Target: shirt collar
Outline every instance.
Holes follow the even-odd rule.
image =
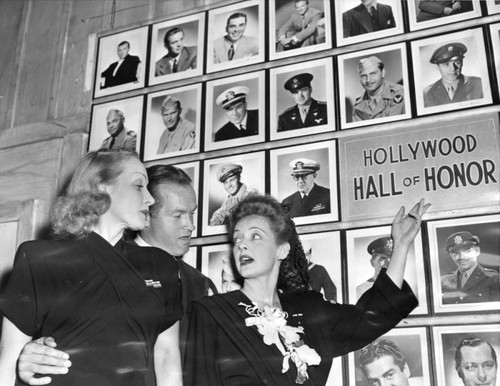
[[[145,241],[144,240],[139,234],[137,234],[134,240],[136,244],[142,247],[152,247],[152,245],[151,245]]]

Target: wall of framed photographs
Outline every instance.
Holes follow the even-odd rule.
[[[453,359],[456,346],[472,332],[492,345],[500,355],[500,279],[500,121],[500,5],[498,1],[461,1],[460,7],[448,10],[443,2],[378,0],[375,21],[366,6],[348,1],[309,0],[306,17],[299,19],[300,7],[288,0],[224,1],[162,19],[103,34],[98,40],[89,150],[110,146],[114,122],[122,121],[121,146],[136,149],[147,166],[159,163],[181,166],[192,178],[198,198],[197,228],[187,260],[212,279],[222,289],[221,273],[229,250],[226,226],[216,219],[231,193],[219,179],[223,171],[240,168],[240,179],[246,190],[268,193],[296,208],[295,222],[316,266],[324,266],[335,291],[323,289],[326,299],[353,304],[376,275],[376,266],[367,250],[371,242],[389,236],[392,218],[402,204],[409,207],[422,198],[433,204],[410,253],[406,279],[419,299],[419,307],[399,326],[384,337],[401,347],[414,379],[426,385],[450,385],[459,380]],[[460,291],[456,288],[457,266],[449,252],[464,240],[477,246],[477,269]],[[335,362],[330,385],[364,385],[363,373],[359,370],[359,352]],[[297,203],[298,192],[308,178],[292,178],[291,171],[310,166],[316,171],[312,175],[317,195],[309,205]]]

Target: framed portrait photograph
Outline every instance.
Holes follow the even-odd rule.
[[[207,87],[205,127],[205,150],[211,150],[239,146],[265,141],[265,119],[266,115],[265,90],[265,72],[261,71],[233,77],[222,78],[211,82],[207,82]]]
[[[437,326],[432,328],[434,341],[433,347],[435,352],[434,356],[436,363],[436,385],[495,385],[500,376],[497,359],[500,352],[500,324],[480,324],[478,325]]]
[[[88,150],[109,149],[124,149],[139,152],[142,134],[144,97],[142,95],[136,97],[128,98],[100,104],[96,104],[92,106],[92,111]]]
[[[332,364],[327,381],[325,385],[326,386],[344,386],[343,378],[343,374],[342,357],[335,357],[337,358],[333,358]]]
[[[486,0],[487,10],[487,11],[489,15],[493,14],[500,13],[500,0]]]
[[[208,12],[208,23],[207,56],[207,72],[213,72],[263,62],[265,57],[265,3],[258,0],[252,0],[238,3],[224,7],[213,9]]]
[[[413,327],[411,328],[395,328],[361,349],[349,354],[349,372],[350,386],[380,385],[431,385],[428,344],[425,327]]]
[[[407,68],[406,49],[405,44],[397,44],[339,56],[338,60],[339,66],[339,74],[343,74],[343,79],[338,80],[340,84],[341,116],[343,129],[411,118],[411,106]]]
[[[410,30],[413,31],[462,21],[481,16],[480,0],[464,0],[456,1],[450,0],[444,1],[426,0],[407,1],[409,14]]]
[[[199,186],[200,166],[199,162],[195,161],[196,162],[192,162],[177,164],[173,165],[183,170],[190,178],[197,198],[197,203],[198,205],[200,195],[199,194]],[[196,229],[192,233],[192,237],[198,237],[199,232],[198,231],[198,220],[199,216],[198,215],[199,211],[197,209],[193,216],[193,222],[196,226]]]
[[[187,253],[182,256],[182,260],[188,264],[192,267],[197,269],[197,254],[198,248],[195,246],[191,246],[193,247],[190,247]]]
[[[202,75],[203,71],[205,18],[205,12],[184,17],[155,24],[152,25],[151,58],[149,68],[149,85],[154,85],[166,82]]]
[[[393,248],[393,242],[391,236],[391,226],[376,227],[347,230],[346,235],[348,270],[348,287],[349,303],[355,304],[364,292],[371,288],[382,268],[388,268]],[[428,314],[426,280],[424,271],[422,238],[420,230],[408,252],[404,278],[419,301],[418,307],[413,310],[412,315]]]
[[[493,49],[494,55],[495,70],[499,89],[500,89],[500,23],[490,25],[490,31]],[[499,13],[500,11],[500,0],[499,1]]]
[[[490,82],[482,29],[476,28],[445,35],[437,36],[411,42],[415,85],[417,111],[419,115],[442,112],[488,104],[492,102]]]
[[[297,225],[334,221],[338,221],[337,165],[336,156],[336,140],[313,143],[271,150],[270,154],[271,160],[271,194],[284,205],[288,207],[291,215]]]
[[[270,69],[270,139],[274,140],[331,131],[335,130],[335,115],[332,58],[325,58],[319,60],[304,62],[293,65]]]
[[[369,0],[356,1],[348,0],[337,0],[335,3],[335,19],[337,42],[338,47],[350,44],[363,42],[400,34],[404,32],[402,9],[401,2],[392,0],[381,0],[377,1]]]
[[[200,152],[201,118],[201,84],[194,84],[188,86],[165,90],[154,93],[148,94],[145,137],[144,146],[144,161],[146,161]]]
[[[309,289],[323,294],[324,299],[332,302],[339,303],[343,303],[342,292],[342,279],[341,258],[340,231],[327,232],[299,235],[308,263],[309,285]]]
[[[270,59],[272,60],[309,53],[332,48],[332,26],[330,16],[330,2],[326,0],[303,0],[299,1],[281,0],[272,0],[268,2],[270,19]]]
[[[457,218],[433,221],[427,223],[429,239],[429,248],[433,288],[433,298],[435,312],[475,311],[482,310],[497,310],[500,306],[500,281],[499,277],[500,259],[500,214],[473,217]]]
[[[238,279],[238,275],[236,274],[234,264],[231,263],[232,255],[232,248],[230,244],[217,244],[219,245],[202,246],[202,255],[201,272],[211,280],[217,289],[218,293],[224,293],[240,289],[241,287],[241,280]]]
[[[98,56],[96,62],[96,67],[94,93],[95,98],[141,88],[145,86],[146,63],[148,43],[148,27],[146,26],[99,38],[98,47]]]
[[[203,235],[207,235],[227,233],[227,225],[230,213],[239,202],[248,195],[252,193],[265,194],[265,156],[264,151],[214,159],[204,160],[203,200],[203,216],[202,231]]]

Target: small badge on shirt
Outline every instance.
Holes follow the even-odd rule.
[[[146,279],[145,282],[146,286],[149,287],[157,288],[161,288],[162,286],[160,282],[161,281],[157,281],[150,279]]]
[[[403,96],[398,94],[399,95],[395,95],[393,99],[394,102],[398,104],[402,102],[403,100]]]

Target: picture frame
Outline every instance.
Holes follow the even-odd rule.
[[[201,111],[202,87],[200,83],[196,83],[190,85],[161,91],[147,95],[146,125],[144,145],[144,160],[148,161],[200,152],[201,121]],[[169,126],[173,126],[176,128],[171,132]],[[166,105],[166,109],[161,108],[164,102]],[[166,112],[165,118],[163,118],[162,111]],[[171,133],[180,130],[178,135]],[[178,102],[181,106],[181,110],[179,113]]]
[[[486,0],[487,11],[489,15],[500,13],[500,1],[498,0]]]
[[[495,67],[494,70],[496,74],[497,82],[499,90],[500,88],[500,32],[500,23],[490,24],[490,31],[493,50]],[[500,13],[500,1],[498,5],[498,13]]]
[[[328,378],[326,383],[325,386],[343,386],[344,384],[343,368],[342,363],[342,357],[335,357],[337,358],[333,358],[332,364]]]
[[[363,4],[355,3],[350,0],[341,0],[335,3],[335,19],[337,42],[337,46],[342,46],[369,41],[404,33],[403,15],[401,2],[388,0],[377,1],[382,7],[378,10],[380,27],[374,27],[369,13],[366,9]]]
[[[374,281],[376,270],[379,265],[384,267],[384,263],[380,262],[372,262],[372,258],[367,249],[371,243],[384,237],[390,238],[391,232],[391,225],[366,228],[350,229],[346,231],[347,264],[348,294],[349,303],[355,304],[363,293],[370,288]],[[421,231],[419,231],[409,249],[404,278],[419,301],[419,305],[412,311],[411,315],[422,315],[428,313],[426,276],[425,276],[422,237]],[[392,252],[392,242],[387,250],[384,246],[383,242],[374,247],[382,251]],[[385,264],[389,263],[384,260]]]
[[[144,108],[144,96],[140,95],[135,97],[120,99],[104,103],[92,105],[91,120],[88,147],[88,151],[97,150],[103,148],[109,148],[113,149],[117,148],[135,151],[140,154],[142,136],[142,132]]]
[[[231,265],[232,253],[231,245],[228,243],[223,244],[211,245],[201,247],[202,253],[201,273],[211,279],[217,289],[218,293],[224,293],[230,290],[239,289],[237,284],[233,282],[235,274]],[[229,280],[231,281],[230,285],[226,283],[223,286],[223,275],[227,274],[229,270],[230,272],[224,279],[224,281]]]
[[[464,384],[458,374],[455,363],[455,355],[458,347],[464,339],[479,339],[479,345],[484,345],[480,342],[487,342],[492,346],[496,353],[500,352],[500,324],[476,324],[472,325],[456,325],[436,326],[432,327],[434,356],[436,365],[436,384],[441,385],[453,385]],[[484,344],[485,351],[479,347],[475,347],[485,353],[484,358],[486,362],[490,352]],[[491,383],[491,371],[487,371],[487,381]],[[478,351],[474,350],[471,355],[469,354],[468,358],[473,358]],[[498,374],[498,366],[495,367]]]
[[[207,72],[209,73],[263,62],[265,57],[264,27],[265,23],[265,3],[258,0],[250,0],[210,10],[208,13],[208,30],[207,49],[206,53],[207,59]],[[230,40],[224,38],[227,32],[227,26],[230,21],[234,21],[232,31],[232,39],[237,39],[237,47],[233,49],[233,59],[229,60]],[[230,17],[241,12],[246,15],[246,21],[242,20],[231,19]]]
[[[270,69],[270,140],[275,140],[319,133],[335,130],[335,116],[334,87],[329,86],[334,84],[332,62],[331,57],[317,60],[306,62]],[[290,84],[292,88],[296,87],[303,88],[310,84],[310,90],[307,95],[300,92],[293,93],[285,88],[284,84]],[[302,119],[298,104],[309,105],[307,115]],[[313,76],[309,81],[308,76]]]
[[[141,88],[145,86],[145,78],[147,62],[148,35],[149,27],[145,26],[98,38],[98,53],[94,81],[94,98],[105,96]],[[123,55],[123,60],[120,64],[120,55]]]
[[[191,179],[192,183],[197,199],[197,205],[199,202],[200,196],[199,192],[200,180],[200,164],[198,161],[190,162],[177,164],[173,165],[183,170]],[[192,237],[198,237],[199,233],[198,228],[199,230],[198,222],[199,224],[199,208],[195,212],[193,216],[193,222],[196,226],[196,229],[192,233]]]
[[[198,248],[195,246],[191,246],[188,251],[187,253],[182,256],[182,260],[191,266],[196,269],[198,269],[197,260]]]
[[[149,65],[149,85],[154,85],[163,83],[202,75],[203,71],[204,49],[205,13],[203,12],[183,17],[158,23],[152,25],[151,54],[151,59]],[[176,69],[175,73],[173,67],[174,63],[172,59],[168,54],[165,41],[174,43],[173,49],[178,59],[175,63]]]
[[[271,0],[269,3],[270,59],[273,60],[315,52],[332,48],[332,30],[330,3],[326,0],[310,0],[308,5],[297,8],[294,2],[287,0]],[[280,42],[281,35],[291,42],[283,46]]]
[[[431,221],[427,223],[429,242],[429,250],[433,291],[432,290],[435,313],[452,312],[474,312],[488,310],[497,310],[500,304],[500,285],[498,281],[498,274],[500,266],[500,214],[447,219]],[[457,288],[459,264],[463,265],[462,271],[470,270],[473,262],[470,256],[462,262],[455,263],[446,249],[447,245],[447,239],[458,232],[468,232],[479,239],[478,244],[480,248],[479,254],[473,258],[479,265],[472,273],[461,291]],[[496,272],[496,287],[499,291],[494,291],[495,286],[489,286],[489,277]],[[459,234],[461,240],[457,239],[457,244],[464,239],[465,235]],[[450,239],[450,245],[454,245]]]
[[[296,225],[335,221],[339,220],[338,208],[337,173],[336,140],[326,141],[274,149],[270,151],[271,194],[284,204],[290,206],[291,214]],[[311,160],[319,163],[320,168],[317,172],[313,182],[320,188],[313,188],[317,190],[308,200],[301,204],[297,186],[301,185],[300,189],[305,190],[303,180],[294,181],[291,175],[292,169],[290,162],[303,159]],[[294,211],[308,212],[306,215],[300,214],[295,216]]]
[[[455,110],[488,104],[492,103],[491,88],[482,28],[475,28],[444,35],[436,36],[411,42],[416,97],[417,113],[421,115]],[[463,63],[464,72],[469,85],[466,89],[463,85],[463,81],[459,80],[459,84],[455,92],[456,101],[450,100],[441,81],[439,66],[430,62],[431,57],[439,50],[444,49],[457,50],[457,43],[463,44],[467,49]]]
[[[461,4],[461,11],[452,10],[445,2],[426,1],[418,0],[416,1],[409,1],[408,3],[409,22],[410,30],[414,31],[454,23],[482,16],[481,15],[480,0],[469,0],[460,2]],[[451,12],[450,15],[446,13]]]
[[[203,202],[202,231],[203,235],[210,235],[227,233],[227,226],[228,216],[231,210],[237,202],[250,193],[259,193],[263,194],[266,191],[265,186],[265,153],[262,151],[232,156],[210,159],[204,161],[203,193]],[[225,183],[219,181],[219,177],[224,178],[229,182]]]
[[[375,380],[379,379],[389,372],[392,376],[395,382],[404,382],[403,379],[408,383],[398,383],[396,384],[423,385],[431,385],[428,342],[427,337],[427,332],[425,327],[411,327],[407,328],[395,328],[374,341],[377,342],[384,340],[397,346],[395,349],[391,344],[386,351],[396,353],[397,347],[402,355],[403,359],[408,366],[407,372],[398,367],[391,355],[386,355],[381,358],[390,357],[389,362],[378,358],[368,363],[370,367],[365,363],[364,367]],[[350,386],[366,386],[365,377],[361,368],[360,359],[361,350],[358,350],[353,353],[348,354],[349,372]],[[383,350],[382,347],[388,347],[384,344],[380,345],[379,352]]]
[[[340,87],[341,127],[343,129],[383,123],[411,118],[411,108],[410,87],[408,75],[406,45],[401,43],[382,47],[340,55],[338,59],[339,67],[339,74],[344,74],[344,79],[339,80]],[[382,93],[380,99],[375,97],[376,102],[372,105],[370,93]]]
[[[205,142],[205,150],[222,149],[261,142],[265,141],[266,127],[266,108],[265,71],[261,71],[232,77],[218,79],[207,83],[206,90]],[[217,102],[223,100],[228,102],[229,98],[242,101],[234,104],[228,108],[224,107],[224,102],[219,106]],[[244,99],[240,99],[241,92],[248,91]],[[237,125],[245,123],[245,129],[241,130]],[[239,135],[242,131],[246,132],[250,135]],[[223,94],[227,93],[226,99]]]

